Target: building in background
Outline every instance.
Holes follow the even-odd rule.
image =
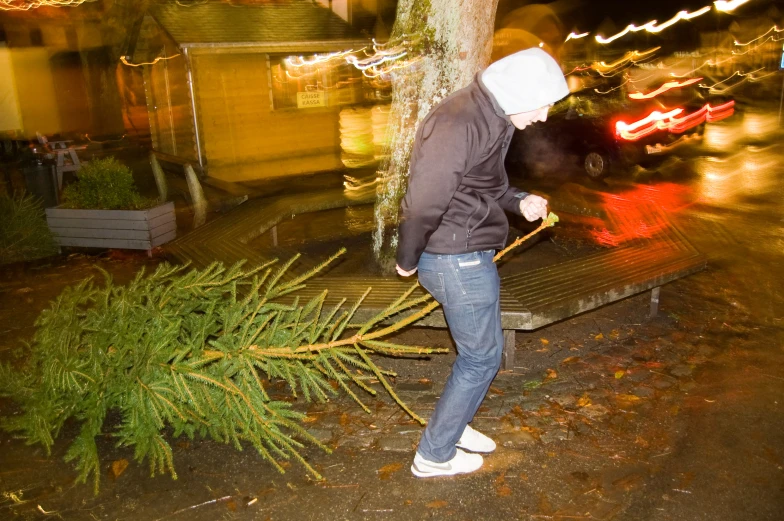
[[[48,7],[25,11],[3,11],[0,15],[0,136],[4,139],[32,139],[38,133],[49,135],[89,134],[94,136],[123,134],[122,106],[115,77],[116,62],[112,56],[112,49],[116,43],[106,29],[106,10],[103,3],[96,2],[73,8]]]
[[[125,84],[126,114],[136,114],[125,123],[137,127],[143,122],[139,108],[144,104],[151,131],[152,145],[157,152],[201,167],[203,174],[223,181],[236,182],[342,168],[339,116],[342,107],[376,103],[384,94],[358,69],[348,64],[340,53],[369,46],[378,17],[365,17],[369,24],[367,29],[350,24],[328,8],[306,0],[257,5],[207,3],[185,7],[176,3],[153,4],[130,39]]]

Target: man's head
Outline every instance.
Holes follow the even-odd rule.
[[[523,112],[513,114],[509,114],[510,120],[516,128],[521,130],[533,123],[546,121],[549,110],[553,105],[547,105],[536,110]]]
[[[549,54],[538,48],[532,48],[515,53],[493,63],[481,74],[482,81],[517,128],[521,129],[538,121],[545,121],[550,107],[557,101],[569,94],[569,90],[562,72],[558,64]]]

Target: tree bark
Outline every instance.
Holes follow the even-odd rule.
[[[488,64],[492,46],[493,22],[498,0],[399,0],[396,20],[389,43],[404,46],[417,61],[412,65],[392,72],[393,94],[389,125],[389,152],[381,166],[374,214],[375,228],[373,238],[374,252],[379,263],[388,270],[393,270],[397,241],[398,208],[407,186],[410,156],[417,126],[437,103],[453,92],[469,84],[476,73]]]

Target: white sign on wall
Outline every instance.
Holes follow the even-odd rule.
[[[326,99],[325,92],[321,91],[322,92],[297,92],[297,104],[298,108],[326,107]]]

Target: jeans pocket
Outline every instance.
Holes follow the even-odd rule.
[[[420,269],[419,272],[418,279],[420,283],[437,301],[443,305],[446,305],[446,293],[443,273],[430,271],[424,271]]]

